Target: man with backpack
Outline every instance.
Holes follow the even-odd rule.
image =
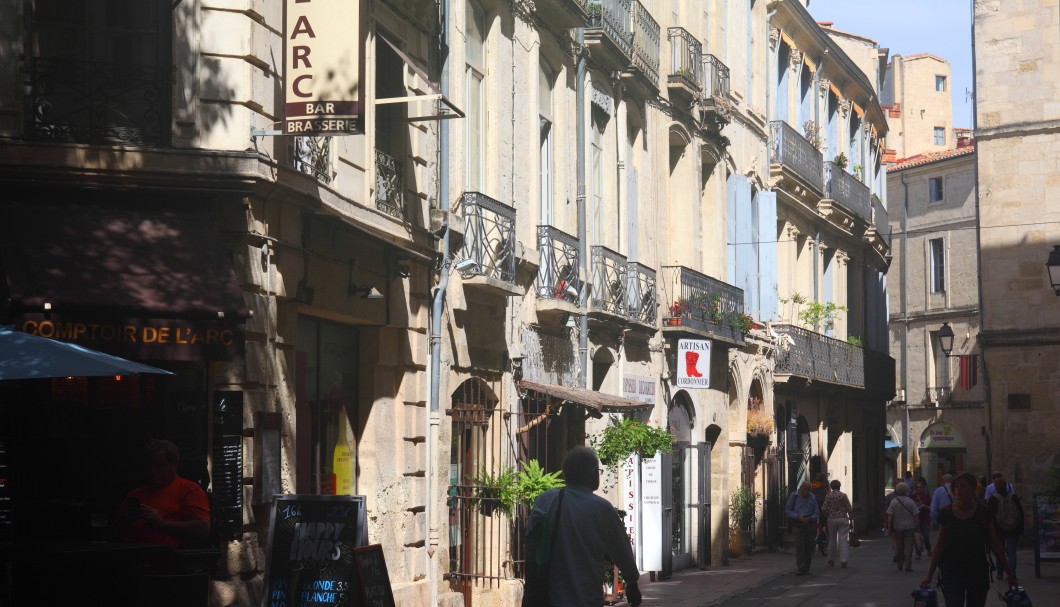
[[[1013,571],[1015,570],[1017,557],[1016,550],[1019,536],[1024,532],[1024,517],[1022,505],[1014,492],[1003,476],[998,475],[994,479],[994,490],[988,502],[988,509],[994,518],[998,533],[1003,543],[1008,561]]]

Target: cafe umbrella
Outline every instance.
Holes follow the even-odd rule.
[[[16,331],[0,325],[0,380],[36,379],[59,377],[108,376],[143,374],[158,374],[171,375],[171,372],[73,344],[54,340]]]

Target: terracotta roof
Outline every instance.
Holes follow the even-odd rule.
[[[949,159],[974,154],[975,150],[975,146],[967,146],[931,153],[927,153],[901,159],[896,164],[890,165],[886,168],[888,173]]]

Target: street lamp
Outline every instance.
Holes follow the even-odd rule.
[[[1060,245],[1054,245],[1054,249],[1050,253],[1046,263],[1046,267],[1049,275],[1050,283],[1056,295],[1060,297]]]
[[[938,333],[939,344],[945,356],[949,357],[953,349],[954,333],[948,322],[944,322]]]

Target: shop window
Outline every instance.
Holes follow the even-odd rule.
[[[297,492],[330,495],[354,495],[357,491],[357,410],[359,351],[358,330],[354,327],[325,322],[305,317],[299,317],[295,368],[297,431],[296,438]]]

